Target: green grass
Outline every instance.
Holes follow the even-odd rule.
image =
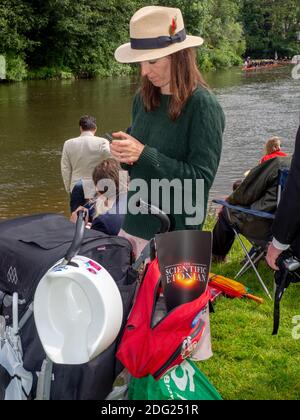
[[[273,318],[273,303],[265,294],[253,271],[249,271],[239,281],[249,287],[254,294],[264,298],[264,304],[260,305],[245,298],[241,299],[230,299],[223,297],[219,298],[215,304],[215,313],[210,315],[213,352],[214,356],[210,360],[199,363],[199,367],[207,376],[225,400],[268,400],[272,399],[285,400],[295,400],[300,399],[300,340],[292,339],[292,318],[300,313],[300,283],[290,285],[281,302],[281,319],[279,332],[277,336],[272,336]],[[213,264],[212,272],[233,278],[240,268],[240,263],[243,258],[243,252],[236,241],[228,257],[228,262],[224,264]],[[269,290],[273,290],[273,273],[263,261],[259,266],[259,270]],[[209,217],[205,229],[210,231],[214,223],[213,217]]]

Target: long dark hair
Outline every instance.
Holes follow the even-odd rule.
[[[177,52],[171,55],[171,76],[170,89],[172,94],[169,106],[169,116],[174,121],[179,117],[187,101],[198,85],[208,89],[208,86],[204,80],[197,66],[196,59],[196,51],[192,48],[188,48]],[[160,88],[154,86],[146,77],[142,77],[140,92],[145,108],[149,113],[159,107],[160,103]]]

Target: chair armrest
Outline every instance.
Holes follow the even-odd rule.
[[[275,215],[271,213],[251,209],[229,204],[228,201],[215,199],[211,201],[216,204],[221,205],[229,209],[239,212],[251,215],[255,217],[258,217],[268,219],[272,219],[272,221],[275,217]]]

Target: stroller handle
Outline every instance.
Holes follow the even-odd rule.
[[[141,199],[137,202],[137,206],[148,211],[148,213],[149,213],[155,217],[160,221],[160,229],[158,233],[164,233],[169,231],[171,225],[170,220],[167,214],[165,214],[162,210],[157,207],[145,202]]]
[[[86,211],[81,210],[78,212],[78,216],[76,224],[75,233],[73,240],[70,247],[67,252],[64,262],[65,264],[69,264],[73,258],[77,255],[81,246],[84,235],[85,229],[85,224],[87,213]]]

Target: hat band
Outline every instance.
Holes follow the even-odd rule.
[[[184,29],[172,36],[162,36],[155,38],[146,38],[142,39],[132,38],[130,39],[131,43],[131,48],[137,50],[153,49],[157,49],[164,48],[172,44],[177,43],[183,42],[186,38],[186,32],[185,27]]]

